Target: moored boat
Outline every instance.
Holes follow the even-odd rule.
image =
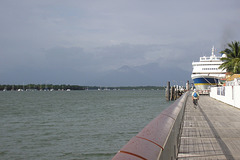
[[[208,90],[209,92],[211,86],[215,86],[218,85],[219,81],[225,77],[226,70],[219,69],[219,66],[224,62],[220,59],[225,56],[227,56],[223,54],[222,56],[216,56],[214,53],[215,50],[213,46],[212,51],[212,55],[209,57],[205,57],[207,56],[200,57],[200,61],[198,62],[192,62],[193,69],[191,77],[193,79],[194,85],[198,91],[199,90],[201,94],[201,92],[208,93]]]

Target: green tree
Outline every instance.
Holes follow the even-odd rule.
[[[221,58],[221,60],[224,62],[218,67],[221,69],[226,69],[226,71],[231,73],[232,74],[239,74],[240,72],[240,43],[236,41],[234,42],[228,43],[228,47],[224,50],[219,53],[221,53],[227,55]]]

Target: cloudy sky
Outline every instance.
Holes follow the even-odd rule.
[[[200,56],[211,54],[211,49],[213,45],[217,48],[217,52],[221,51],[230,42],[235,40],[240,41],[240,0],[234,0],[145,0],[40,0],[1,0],[0,5],[0,84],[24,84],[33,83],[92,85],[112,86],[141,85],[164,85],[168,80],[174,83],[183,83],[190,78],[192,68],[191,61],[198,61]]]

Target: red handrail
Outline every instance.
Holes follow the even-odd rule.
[[[140,132],[127,143],[113,158],[113,160],[146,160],[144,159],[151,160],[158,160],[161,154],[164,150],[169,136],[171,132],[175,122],[180,112],[184,105],[186,100],[187,95],[186,93],[182,96],[171,105],[162,112],[153,120]]]

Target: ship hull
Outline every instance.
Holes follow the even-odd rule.
[[[218,84],[219,80],[218,78],[214,77],[205,77],[201,76],[203,77],[192,77],[194,83],[194,87],[195,86],[197,90],[206,90],[210,89],[211,86],[216,86]]]

